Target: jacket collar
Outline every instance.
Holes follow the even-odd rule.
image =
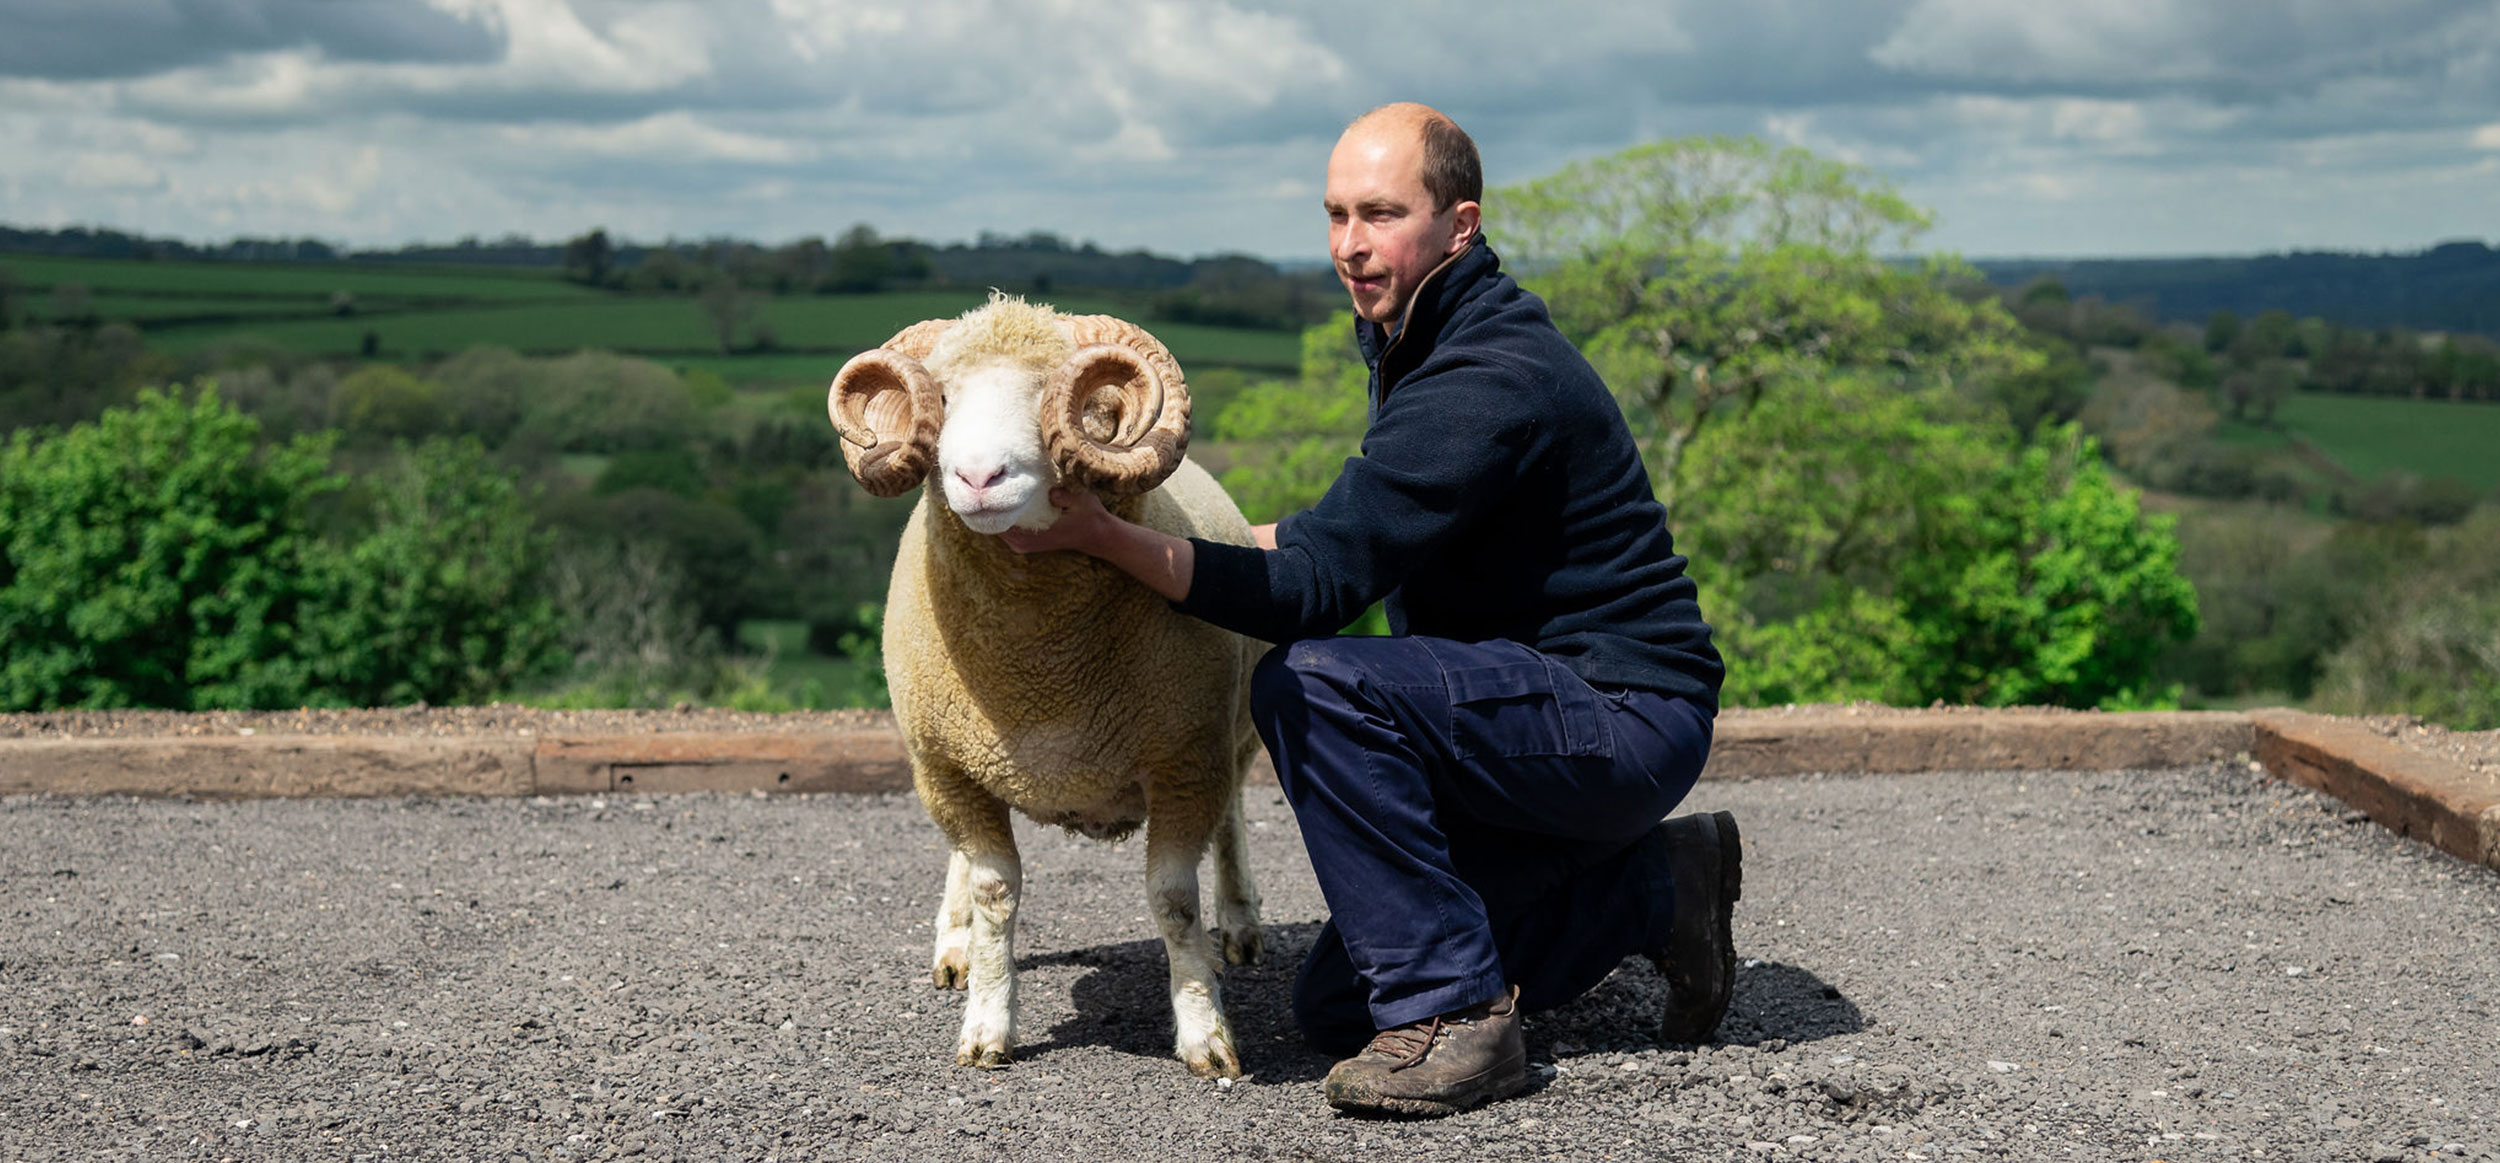
[[[1499,268],[1499,259],[1479,234],[1469,245],[1434,268],[1420,283],[1393,330],[1367,320],[1357,320],[1358,345],[1367,363],[1387,378],[1381,363],[1391,352],[1404,352],[1438,334],[1452,314],[1473,295],[1479,283]]]

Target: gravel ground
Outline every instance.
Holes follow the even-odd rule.
[[[1270,926],[1270,961],[1227,974],[1230,1007],[1253,1076],[1229,1086],[1194,1080],[1170,1056],[1161,949],[1142,917],[1141,850],[1028,829],[1021,1060],[997,1073],[956,1068],[950,1056],[960,998],[927,987],[928,924],[943,867],[935,832],[907,797],[191,802],[10,798],[0,814],[0,1159],[195,1158],[1187,1159],[1762,1158],[1795,1159],[2500,1159],[2493,994],[2500,989],[2500,877],[2369,825],[2334,803],[2232,766],[2143,772],[1814,777],[1703,785],[1691,807],[1737,810],[1749,847],[1738,996],[1721,1045],[1664,1047],[1646,1032],[1661,992],[1654,971],[1635,961],[1586,999],[1529,1023],[1538,1087],[1521,1098],[1436,1123],[1334,1117],[1317,1094],[1327,1061],[1298,1048],[1286,1012],[1291,968],[1322,912],[1288,812],[1267,787],[1250,799]]]
[[[2413,750],[2442,757],[2485,776],[2500,779],[2500,730],[2469,732],[2452,731],[2438,724],[2427,723],[2418,716],[2371,716],[2360,720],[2370,729]]]

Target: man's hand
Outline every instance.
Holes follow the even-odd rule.
[[[1046,531],[1011,529],[998,534],[1009,548],[1022,555],[1066,548],[1105,560],[1168,599],[1178,601],[1187,597],[1194,574],[1194,548],[1188,541],[1131,523],[1108,512],[1098,497],[1082,489],[1057,488],[1050,493],[1050,502],[1062,510],[1060,518]]]
[[[1109,513],[1097,496],[1083,489],[1053,488],[1048,500],[1062,512],[1052,526],[1045,530],[1009,529],[998,534],[1010,548],[1021,555],[1063,549],[1069,549],[1097,556],[1112,523],[1118,520]]]

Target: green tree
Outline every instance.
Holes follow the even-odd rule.
[[[2176,697],[2151,681],[2162,646],[2195,630],[2195,593],[2177,570],[2176,541],[2166,522],[2142,520],[2134,496],[2109,482],[2090,443],[2067,426],[2026,447],[2000,415],[1941,387],[1906,392],[1879,381],[1845,379],[1792,387],[1778,407],[1753,410],[1709,430],[1692,450],[1693,477],[1678,528],[1730,657],[1727,698],[1745,704],[1867,699],[1895,703],[2142,705]]]
[[[24,325],[0,333],[0,432],[32,425],[64,426],[93,419],[109,406],[129,403],[139,387],[162,382],[172,371],[171,359],[148,350],[140,333],[127,322],[113,321],[91,329],[57,327],[48,324]]]
[[[1658,142],[1568,167],[1553,175],[1490,193],[1486,230],[1551,307],[1556,322],[1595,364],[1623,403],[1663,501],[1673,513],[1687,483],[1686,450],[1708,424],[1744,415],[1786,389],[1839,376],[1870,376],[1899,385],[1988,384],[2038,368],[2044,358],[1994,296],[1956,293],[1979,280],[1965,265],[1940,257],[1905,266],[1888,257],[1910,251],[1929,219],[1867,171],[1750,139],[1700,138]]]
[[[419,439],[442,432],[452,419],[438,386],[394,365],[376,363],[359,368],[338,382],[331,401],[336,426],[349,438],[382,442]]]
[[[706,481],[700,461],[692,450],[684,448],[620,453],[613,458],[592,483],[593,495],[606,496],[636,488],[651,488],[690,500],[700,500],[706,492]]]
[[[1346,460],[1358,453],[1368,411],[1368,369],[1359,356],[1351,311],[1342,311],[1303,332],[1300,375],[1297,379],[1257,383],[1244,388],[1214,421],[1217,439],[1235,448],[1232,464],[1220,477],[1223,484],[1253,523],[1272,522],[1315,503],[1340,473]]]
[[[503,445],[524,420],[524,402],[533,399],[547,375],[537,362],[505,348],[474,346],[432,368],[432,378],[439,386],[439,398],[450,419],[452,430],[476,437],[491,448]]]
[[[2234,312],[2225,309],[2213,312],[2208,318],[2204,333],[2204,347],[2207,352],[2219,355],[2232,352],[2244,333],[2242,319]]]
[[[868,224],[859,223],[843,233],[829,253],[830,273],[828,289],[839,292],[868,293],[881,289],[886,280],[895,273],[895,263],[891,250]]]
[[[2420,539],[2421,547],[2373,592],[2352,633],[2325,661],[2316,700],[2320,710],[2349,714],[2412,713],[2459,730],[2500,729],[2500,504],[2485,504],[2467,522]]]
[[[2279,308],[2266,311],[2253,318],[2245,329],[2239,333],[2232,347],[2234,361],[2246,364],[2269,359],[2298,357],[2303,355],[2298,325],[2289,312]]]
[[[193,400],[147,389],[132,408],[106,410],[99,419],[47,440],[21,430],[0,455],[0,706],[10,710],[147,706],[193,709],[300,705],[314,689],[312,660],[299,626],[319,595],[312,583],[323,549],[303,518],[305,500],[341,487],[327,470],[327,442],[304,437],[265,452],[257,449],[259,425],[203,389]]]
[[[565,277],[595,287],[602,287],[608,284],[614,264],[615,250],[603,227],[568,240],[563,261]]]
[[[705,281],[698,295],[698,304],[713,329],[720,351],[726,353],[734,350],[739,332],[754,325],[759,316],[760,304],[758,297],[748,291],[731,275],[716,274]]]
[[[695,427],[697,409],[691,392],[676,373],[652,361],[601,351],[586,351],[551,359],[521,359],[517,364],[495,361],[478,368],[478,383],[516,383],[524,388],[517,434],[532,437],[567,452],[609,453],[681,446]]]
[[[569,615],[562,647],[570,657],[570,687],[549,700],[561,706],[666,706],[682,698],[707,695],[722,686],[726,661],[718,634],[704,626],[687,594],[688,580],[669,548],[656,542],[570,534],[560,538],[549,569],[550,592]]]
[[[2120,705],[2165,701],[2152,676],[2161,644],[2194,631],[2194,592],[2177,572],[2175,537],[2103,473],[2093,446],[2060,420],[2081,407],[2079,361],[2049,358],[2062,344],[2033,337],[1952,258],[1903,262],[1928,218],[1862,170],[1754,141],[1695,139],[1645,145],[1493,193],[1487,226],[1622,401],[1730,654],[1729,698],[1737,703],[1857,698]],[[2024,299],[2024,309],[2069,318],[2078,307],[2045,283]]]
[[[489,468],[482,445],[467,438],[431,441],[410,449],[374,481],[370,532],[322,559],[319,602],[325,649],[316,670],[324,696],[359,705],[397,705],[417,701],[456,703],[480,700],[558,666],[564,624],[545,584],[546,537],[534,528],[526,498],[510,478]]]
[[[1948,542],[1939,569],[1922,563],[1900,574],[1912,624],[1918,626],[1924,697],[1987,705],[2041,704],[2113,707],[2176,705],[2178,691],[2154,684],[2155,664],[2168,643],[2191,638],[2198,624],[2196,593],[2178,567],[2178,544],[2170,517],[2145,518],[2134,493],[2110,481],[2090,441],[2069,427],[2022,452],[1971,499],[1973,519],[1959,542]]]
[[[757,614],[763,597],[780,587],[781,579],[759,530],[741,511],[721,501],[684,497],[641,485],[605,495],[575,495],[550,507],[550,520],[559,527],[586,539],[623,532],[628,538],[653,542],[666,549],[685,584],[684,598],[695,608],[701,624],[716,631],[722,641],[734,641],[739,620]]]
[[[93,328],[99,321],[91,289],[84,283],[70,282],[55,285],[50,299],[47,314],[48,321],[56,326],[74,328]]]
[[[340,499],[348,482],[330,469],[330,439],[306,436],[263,448],[258,423],[204,388],[193,397],[143,390],[137,402],[51,438],[20,431],[0,453],[0,708],[149,706],[194,709],[459,700],[480,697],[550,666],[559,621],[536,583],[539,551],[522,501],[510,480],[487,469],[475,444],[423,446],[365,482],[369,500],[330,537],[315,530],[314,509]]]

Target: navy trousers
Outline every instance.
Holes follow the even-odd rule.
[[[1513,642],[1466,643],[1422,637],[1341,637],[1292,642],[1268,652],[1253,677],[1253,716],[1296,817],[1330,913],[1296,981],[1293,1005],[1307,1038],[1321,1050],[1349,1054],[1375,1032],[1492,999],[1514,983],[1529,1010],[1560,1005],[1593,987],[1631,953],[1663,948],[1673,919],[1669,855],[1655,827],[1690,791],[1707,758],[1711,715],[1687,701],[1650,692],[1600,692],[1558,661]]]

